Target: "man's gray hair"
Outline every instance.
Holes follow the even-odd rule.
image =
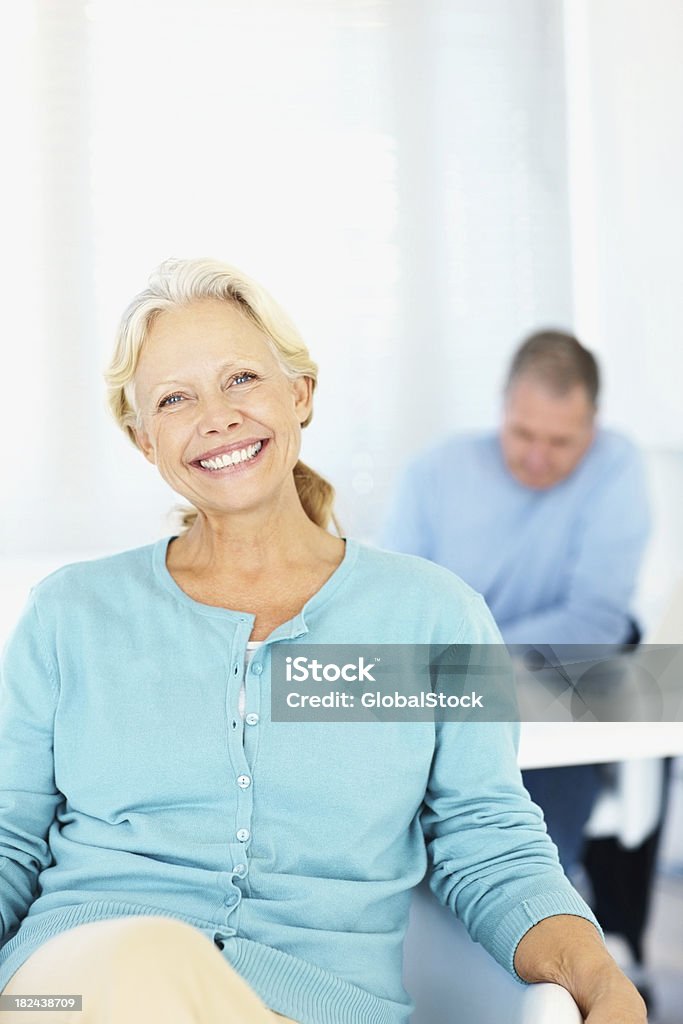
[[[533,334],[524,341],[513,356],[505,387],[506,393],[515,381],[522,377],[532,378],[556,396],[563,396],[578,385],[584,387],[592,405],[596,406],[600,383],[599,367],[595,358],[573,335],[557,330],[544,330]]]

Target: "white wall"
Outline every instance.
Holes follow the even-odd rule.
[[[9,205],[22,260],[8,262],[9,318],[2,339],[17,366],[14,386],[1,405],[6,446],[0,552],[19,554],[108,550],[145,542],[169,530],[163,514],[176,500],[106,418],[101,378],[118,315],[164,256],[211,254],[230,260],[262,280],[297,320],[322,368],[315,422],[305,437],[304,455],[335,482],[346,532],[368,538],[378,524],[393,477],[410,453],[445,430],[494,423],[504,362],[522,333],[543,323],[567,323],[571,315],[560,0],[452,0],[382,2],[282,0],[197,1],[155,0],[38,1],[4,26],[5,45],[16,60],[5,91],[27,138],[18,144]]]
[[[178,501],[110,422],[104,409],[101,375],[120,310],[163,256],[210,253],[230,259],[264,281],[298,321],[322,369],[315,421],[305,437],[304,455],[336,483],[344,529],[363,538],[374,534],[396,473],[414,451],[446,430],[478,428],[496,422],[500,383],[510,351],[523,333],[543,324],[575,325],[602,357],[606,381],[603,417],[657,448],[683,447],[678,383],[683,371],[679,240],[683,235],[683,132],[677,106],[683,91],[683,7],[668,0],[647,4],[601,0],[451,0],[378,2],[247,0],[225,4],[168,0],[161,20],[157,0],[40,1],[14,7],[0,40],[0,73],[15,150],[4,166],[0,198],[7,235],[0,259],[9,301],[0,338],[10,378],[0,406],[4,443],[0,555],[68,558],[143,543],[171,529],[166,513]],[[660,593],[668,553],[653,555]]]

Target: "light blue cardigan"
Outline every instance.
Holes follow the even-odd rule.
[[[273,723],[270,719],[270,646],[281,639],[315,643],[497,643],[499,636],[483,600],[451,573],[419,558],[373,550],[348,540],[343,563],[297,617],[278,628],[257,652],[247,673],[245,722],[236,709],[252,616],[194,602],[177,586],[165,566],[166,540],[134,551],[61,569],[37,586],[6,651],[0,699],[0,991],[29,954],[56,933],[92,920],[137,914],[164,914],[193,924],[211,939],[271,1008],[305,1024],[405,1024],[412,1006],[401,985],[401,954],[411,890],[425,873],[430,852],[432,889],[509,971],[519,939],[538,920],[556,913],[593,916],[564,877],[537,808],[527,799],[516,765],[517,726],[503,723]]]

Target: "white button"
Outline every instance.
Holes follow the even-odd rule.
[[[246,842],[250,837],[250,831],[247,829],[242,828],[242,829],[237,830],[236,835],[238,841],[242,842]]]
[[[244,863],[239,863],[233,868],[233,872],[236,876],[241,878],[246,876],[247,872],[247,867]]]
[[[257,675],[261,674],[263,670],[263,665],[259,662],[255,663],[257,664],[252,664],[251,668],[253,673]]]
[[[251,784],[251,778],[247,775],[240,775],[237,779],[237,783],[240,788],[244,789],[248,788]]]
[[[250,713],[246,715],[245,721],[247,725],[251,726],[255,726],[259,721],[259,715],[256,713]]]

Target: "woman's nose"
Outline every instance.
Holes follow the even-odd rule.
[[[199,420],[198,425],[201,433],[211,433],[225,431],[241,424],[244,418],[237,404],[230,400],[226,394],[222,392],[219,394],[204,398],[199,404]]]

